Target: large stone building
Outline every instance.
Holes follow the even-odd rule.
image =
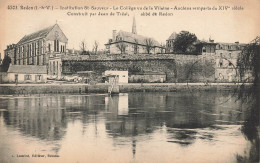
[[[249,72],[245,74],[243,75],[245,76],[240,76],[237,66],[237,60],[243,49],[246,45],[247,44],[239,44],[239,42],[235,42],[237,43],[218,43],[216,46],[215,58],[216,62],[215,73],[215,77],[218,81],[227,82],[239,81],[239,80],[248,78],[251,76]],[[249,81],[251,80],[246,80]]]
[[[113,35],[112,39],[109,39],[109,43],[105,44],[106,48],[106,52],[112,54],[124,54],[122,53],[131,54],[138,54],[143,53],[147,54],[147,53],[151,54],[164,53],[165,49],[159,42],[152,38],[147,37],[140,35],[137,34],[135,18],[133,20],[132,33],[130,32],[126,32],[121,30],[118,32],[114,29],[112,35]]]
[[[59,24],[55,24],[55,25],[49,27],[33,33],[26,35],[16,44],[8,45],[6,50],[5,51],[5,55],[9,56],[11,59],[11,63],[14,65],[44,65],[48,66],[48,62],[49,58],[53,55],[60,54],[65,54],[68,40],[67,38],[58,25]]]
[[[210,39],[207,43],[207,41],[202,41],[196,44],[197,52],[199,54],[200,54],[206,58],[213,58],[215,63],[215,80],[219,82],[237,82],[246,78],[250,78],[250,75],[249,70],[244,76],[240,76],[237,66],[237,60],[242,51],[246,45],[247,44],[240,44],[239,42],[231,43],[215,43],[213,42],[215,41]]]

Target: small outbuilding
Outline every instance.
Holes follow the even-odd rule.
[[[112,83],[110,82],[115,83],[113,82],[120,83],[128,83],[128,71],[112,71],[108,70],[107,72],[106,70],[104,74],[107,79],[106,81],[109,83]]]
[[[8,71],[7,70],[7,75],[9,83],[43,83],[47,81],[47,70],[46,66],[32,65],[10,65]]]

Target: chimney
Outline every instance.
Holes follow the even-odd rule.
[[[113,41],[117,40],[116,39],[116,36],[117,30],[113,30],[113,35],[112,33],[113,37]]]

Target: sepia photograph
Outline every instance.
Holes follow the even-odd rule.
[[[260,112],[260,0],[157,0],[44,0],[0,0],[0,163],[142,163],[245,163],[258,163],[260,159]]]

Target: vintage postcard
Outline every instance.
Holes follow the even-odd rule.
[[[107,163],[136,162],[140,163],[205,162],[259,162],[259,141],[260,127],[259,123],[260,89],[260,0],[94,0],[0,0],[0,163],[39,163],[43,162],[66,163]]]

